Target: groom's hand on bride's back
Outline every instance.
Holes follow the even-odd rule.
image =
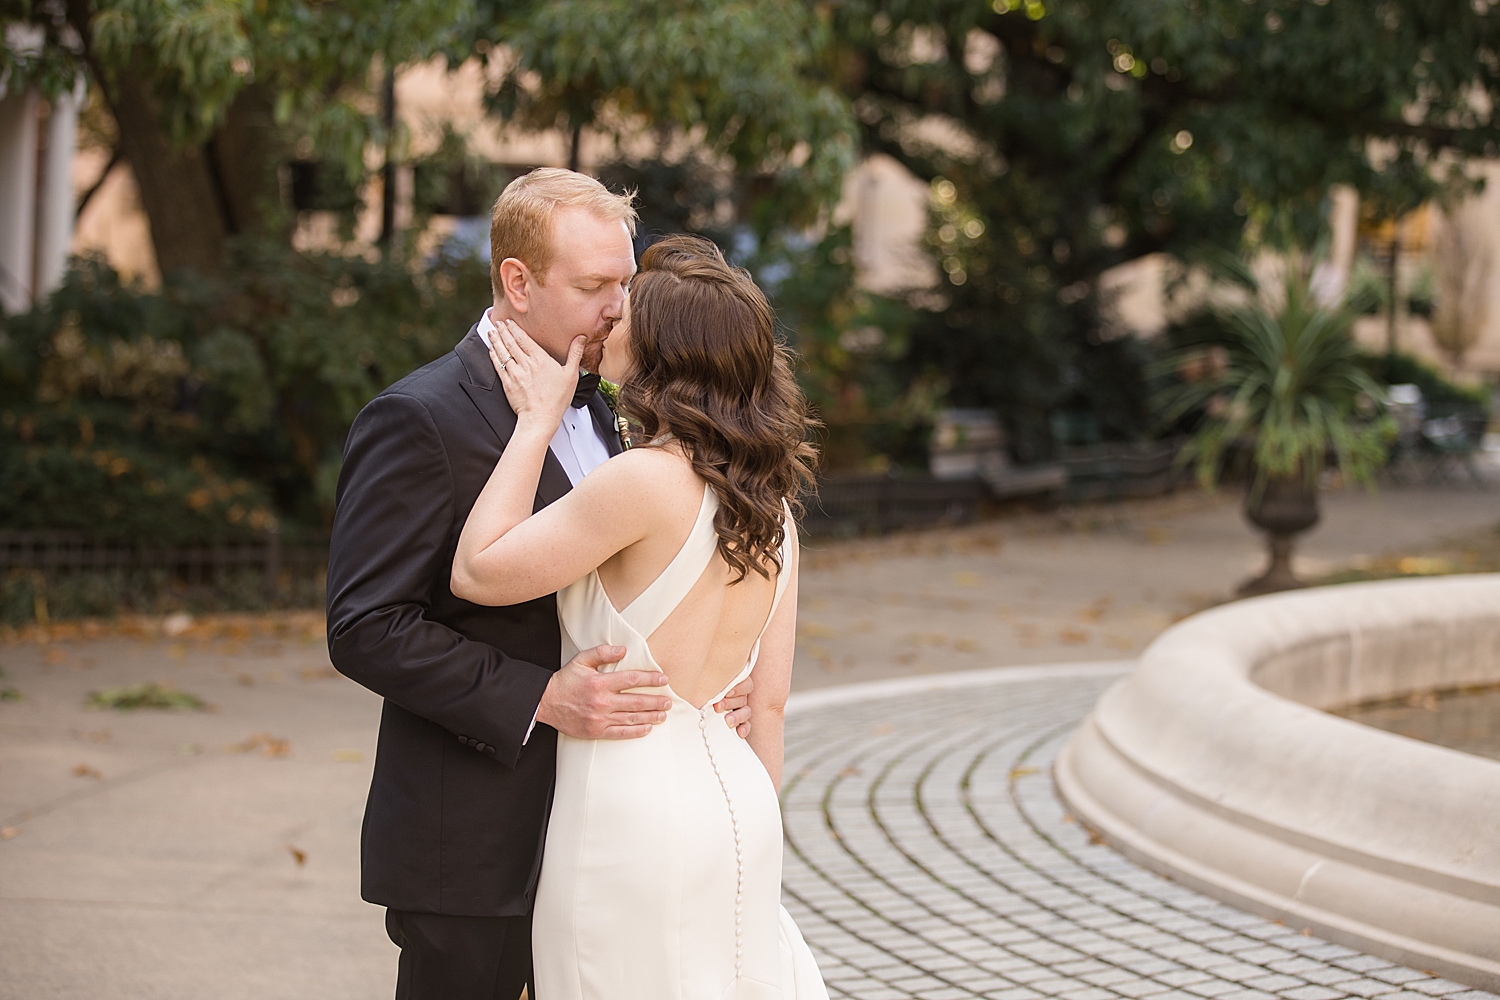
[[[637,688],[666,686],[668,678],[659,672],[632,670],[602,672],[597,668],[623,659],[625,647],[602,645],[580,652],[549,679],[535,718],[566,735],[582,739],[628,739],[646,736],[653,726],[664,721],[672,703],[668,696],[627,691]]]

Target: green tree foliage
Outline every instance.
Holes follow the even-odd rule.
[[[372,89],[374,67],[421,60],[448,46],[470,25],[475,6],[468,0],[413,0],[394,5],[365,0],[6,0],[0,14],[7,31],[0,52],[0,69],[12,68],[15,83],[37,83],[50,92],[66,87],[81,70],[103,96],[117,127],[119,145],[135,174],[158,262],[165,274],[185,267],[210,274],[220,266],[228,239],[236,235],[286,232],[290,219],[281,204],[278,168],[291,158],[299,140],[353,174],[363,174],[366,142],[385,139]]]
[[[164,273],[186,267],[211,274],[233,235],[287,232],[277,169],[294,156],[314,155],[343,168],[352,180],[364,175],[369,144],[401,146],[401,137],[386,135],[379,96],[381,69],[445,56],[452,65],[504,43],[512,48],[511,71],[493,101],[498,113],[531,124],[639,128],[689,136],[713,155],[764,180],[763,204],[775,219],[810,218],[837,189],[852,158],[852,125],[840,94],[813,74],[827,26],[795,0],[660,0],[651,4],[558,0],[507,4],[483,0],[159,0],[0,0],[0,22],[9,29],[0,45],[0,71],[55,93],[82,70],[100,87],[118,127],[119,141],[138,181],[158,260]],[[535,88],[520,84],[539,72]]]
[[[861,123],[864,149],[890,154],[934,187],[933,254],[947,280],[937,314],[914,338],[914,358],[948,375],[959,402],[998,404],[1023,437],[1087,364],[1100,330],[1097,279],[1109,267],[1155,252],[1178,254],[1205,243],[1234,247],[1245,237],[1285,228],[1270,217],[1281,214],[1305,244],[1317,224],[1329,184],[1347,182],[1392,211],[1415,204],[1443,185],[1463,182],[1454,172],[1464,156],[1495,155],[1499,136],[1489,110],[1500,96],[1500,13],[1486,0],[1385,0],[1379,4],[1283,0],[847,0],[837,6],[835,67]]]
[[[666,142],[683,137],[703,156],[722,161],[759,182],[740,208],[760,220],[763,233],[778,223],[810,221],[837,196],[854,156],[853,127],[842,95],[819,72],[831,39],[829,19],[801,0],[534,0],[498,5],[492,39],[507,45],[516,56],[492,100],[503,116],[541,128],[591,128],[628,135],[653,127]]]

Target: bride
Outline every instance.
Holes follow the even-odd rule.
[[[584,337],[560,366],[512,322],[502,327],[490,353],[517,419],[516,429],[462,530],[452,573],[453,594],[483,605],[510,605],[557,592],[564,660],[598,644],[625,648],[624,659],[603,669],[661,670],[669,680],[670,709],[646,738],[622,741],[558,738],[556,784],[533,920],[535,991],[539,1000],[824,1000],[826,993],[813,956],[780,901],[782,835],[777,797],[782,771],[783,712],[793,661],[798,555],[796,530],[788,503],[810,475],[806,406],[774,334],[772,309],[746,272],[729,267],[711,242],[676,235],[646,250],[625,313],[607,340],[601,374],[620,384],[620,409],[640,424],[649,443],[606,461],[563,498],[532,515],[538,480],[550,440],[575,390]],[[719,721],[711,705],[754,670],[753,725],[747,741]]]

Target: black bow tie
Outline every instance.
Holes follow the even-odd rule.
[[[596,391],[601,380],[601,375],[581,371],[571,405],[575,408],[585,406]]]

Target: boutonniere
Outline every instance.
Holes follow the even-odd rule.
[[[619,410],[619,401],[620,385],[601,378],[598,389],[605,398],[611,410],[615,415],[615,426],[623,448],[628,450],[633,446],[628,419]]]

